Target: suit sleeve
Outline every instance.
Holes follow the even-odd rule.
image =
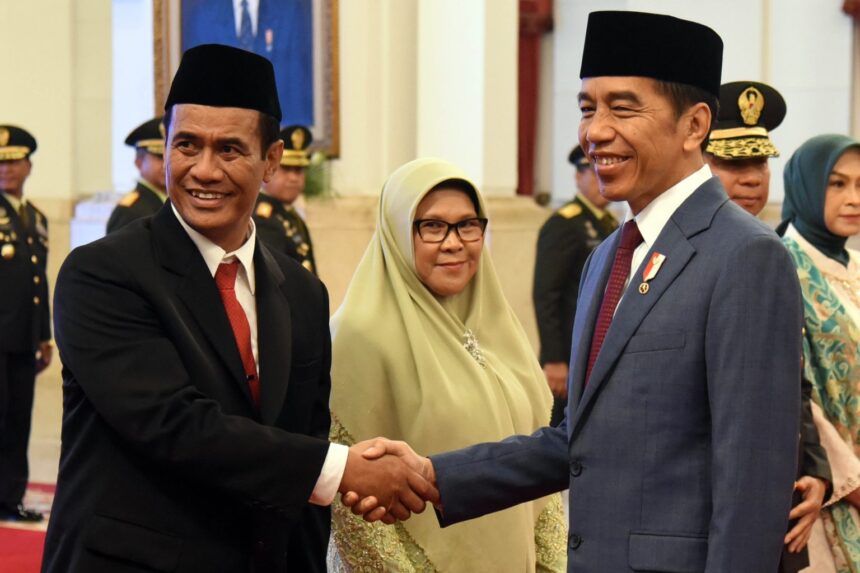
[[[540,361],[542,365],[551,362],[568,362],[570,354],[570,332],[563,332],[567,324],[572,324],[572,318],[563,317],[565,296],[570,296],[575,299],[578,292],[578,282],[575,271],[576,265],[582,263],[583,258],[581,251],[584,245],[582,238],[571,233],[566,219],[553,215],[542,227],[538,238],[533,287],[533,300],[539,333],[540,345]]]
[[[55,321],[58,348],[67,374],[66,384],[79,384],[89,403],[116,436],[142,459],[203,486],[215,488],[252,506],[276,511],[293,518],[305,508],[329,447],[325,439],[287,432],[278,428],[263,425],[245,416],[225,414],[218,402],[200,392],[184,367],[182,356],[150,300],[145,297],[138,278],[130,273],[122,257],[102,249],[86,246],[73,251],[60,271],[55,294]],[[329,386],[324,379],[318,403]],[[322,437],[324,420],[318,420],[318,432]]]
[[[776,570],[787,525],[796,470],[800,406],[800,368],[802,313],[800,289],[790,257],[775,236],[759,235],[723,259],[719,277],[711,294],[708,323],[705,334],[705,363],[712,429],[712,506],[706,573],[757,573]]]
[[[471,519],[564,490],[569,484],[567,438],[566,424],[562,422],[558,427],[543,427],[530,436],[513,436],[501,442],[481,444],[431,457],[435,471],[443,509],[438,515],[440,523],[443,527]]]

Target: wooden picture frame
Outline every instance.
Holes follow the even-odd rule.
[[[312,13],[313,123],[309,125],[314,139],[311,149],[323,151],[327,157],[339,157],[339,70],[338,47],[338,0],[310,0]],[[163,106],[173,76],[178,66],[181,55],[183,21],[182,0],[153,0],[154,42],[154,62],[156,115],[163,113]],[[285,2],[290,0],[260,0],[261,5],[265,2]],[[289,122],[287,110],[285,114],[285,122]],[[268,36],[272,35],[272,30],[265,30]],[[233,0],[219,0],[231,4]]]

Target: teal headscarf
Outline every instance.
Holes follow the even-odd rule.
[[[790,222],[806,240],[825,255],[847,266],[848,262],[848,254],[845,247],[848,238],[836,235],[827,229],[824,219],[824,204],[830,174],[840,157],[850,148],[860,149],[860,142],[850,137],[836,134],[827,134],[814,137],[808,140],[796,150],[787,163],[783,173],[784,179],[785,196],[782,211],[782,222],[777,228],[777,233],[783,235]]]

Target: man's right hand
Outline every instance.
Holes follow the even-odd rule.
[[[362,453],[361,457],[367,460],[376,462],[390,458],[398,459],[413,472],[414,476],[421,479],[419,489],[412,488],[413,493],[417,494],[422,498],[420,503],[422,512],[426,500],[440,508],[439,492],[436,488],[435,471],[429,458],[422,457],[415,453],[405,442],[389,440],[385,438],[377,438],[356,444],[353,448],[358,448]],[[380,520],[388,524],[404,519],[385,507],[387,507],[381,499],[374,495],[363,495],[359,492],[345,488],[343,482],[340,490],[343,494],[342,503],[351,509],[354,514],[363,516],[366,521],[372,522]],[[351,447],[350,456],[354,452]],[[399,511],[399,506],[394,508]],[[349,460],[346,467],[349,468]]]
[[[375,439],[362,442],[350,447],[345,470],[339,489],[343,496],[345,504],[353,508],[353,513],[364,515],[365,519],[369,521],[382,520],[387,523],[408,519],[412,513],[419,513],[424,510],[426,501],[438,503],[438,493],[434,484],[418,471],[414,463],[410,464],[404,455],[399,455],[393,446],[389,452],[385,444],[400,444],[382,439]],[[354,505],[361,499],[360,508],[365,511],[358,511]]]
[[[557,398],[562,399],[567,399],[568,364],[564,362],[549,362],[544,365],[543,370],[552,394]]]

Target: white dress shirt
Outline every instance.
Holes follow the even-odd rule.
[[[247,317],[251,334],[252,350],[257,367],[258,377],[260,376],[257,329],[257,314],[255,298],[256,281],[254,259],[256,229],[252,218],[249,222],[250,233],[244,244],[236,250],[229,253],[187,224],[172,203],[172,211],[181,225],[198,249],[213,279],[220,263],[239,260],[240,266],[235,285],[236,296]],[[319,477],[309,500],[313,504],[325,506],[331,504],[337,492],[346,466],[348,447],[338,444],[330,444],[328,452]]]
[[[252,34],[256,37],[257,34],[258,24],[259,0],[247,0],[248,8],[251,24]],[[233,0],[235,30],[237,38],[240,36],[242,10],[241,6],[242,0]]]
[[[699,187],[713,176],[709,167],[706,163],[701,168],[685,178],[655,198],[641,211],[634,217],[629,210],[625,220],[635,219],[643,241],[634,251],[629,272],[622,293],[622,298],[633,276],[657,240],[664,227],[674,213],[695,191]]]

